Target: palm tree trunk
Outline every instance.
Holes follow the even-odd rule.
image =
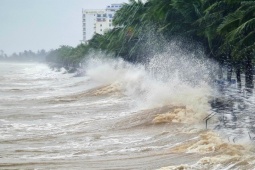
[[[228,83],[231,83],[232,73],[232,67],[230,63],[228,64],[227,73],[227,79]]]
[[[241,69],[239,64],[236,69],[236,74],[237,84],[240,89],[241,87]]]
[[[230,49],[226,50],[228,51],[227,54],[227,81],[230,85],[231,82],[232,74],[232,61],[231,50]]]
[[[223,70],[221,64],[219,67],[218,73],[218,77],[219,79],[223,79]]]
[[[253,70],[252,57],[248,54],[245,65],[245,87],[248,88],[254,88],[253,81]]]

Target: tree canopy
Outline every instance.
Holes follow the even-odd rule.
[[[246,87],[253,88],[254,53],[255,45],[255,1],[241,0],[155,0],[148,0],[144,2],[141,0],[129,0],[115,15],[113,21],[115,28],[107,32],[103,35],[97,34],[86,44],[81,44],[76,47],[62,46],[58,49],[48,52],[47,61],[61,63],[62,65],[76,67],[84,60],[91,49],[110,53],[117,57],[121,57],[126,60],[132,62],[140,62],[147,58],[149,54],[162,51],[162,44],[166,41],[176,38],[188,40],[188,42],[199,44],[204,50],[207,56],[219,62],[222,67],[227,67],[231,76],[233,70],[236,72],[239,82],[241,73],[245,73],[246,83]],[[160,39],[157,42],[153,41],[154,38]]]

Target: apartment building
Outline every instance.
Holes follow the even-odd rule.
[[[112,4],[103,9],[84,9],[82,10],[82,14],[83,34],[83,41],[86,42],[92,38],[96,33],[104,35],[103,34],[108,30],[114,28],[112,22],[114,16],[117,10],[119,10],[122,6],[122,4]]]

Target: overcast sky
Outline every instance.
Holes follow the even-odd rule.
[[[82,9],[104,9],[108,5],[112,3],[117,3],[128,2],[128,0],[0,0],[0,50],[2,50],[9,55],[15,52],[20,52],[26,50],[36,51],[42,49],[48,50],[57,48],[61,45],[68,45],[75,46],[79,44],[82,37]]]

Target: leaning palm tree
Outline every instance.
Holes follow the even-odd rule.
[[[192,24],[197,20],[197,19],[201,17],[203,0],[148,0],[149,6],[147,14],[150,16],[146,18],[150,20],[156,25],[158,31],[163,33],[169,37],[174,36],[179,36],[193,39],[197,40],[199,39],[197,36],[196,32],[198,28],[197,25]]]
[[[149,33],[151,28],[150,25],[151,21],[148,18],[148,9],[151,7],[149,2],[144,3],[140,0],[130,0],[129,3],[124,4],[122,8],[118,11],[116,13],[113,20],[113,24],[117,27],[119,27],[117,32],[111,37],[113,37],[118,34],[118,36],[123,41],[120,41],[121,47],[118,53],[120,55],[126,59],[130,61],[141,61],[145,58],[143,53],[148,50],[142,50],[147,47],[146,37]]]
[[[222,65],[226,65],[228,69],[228,77],[227,75],[229,82],[231,79],[232,71],[234,66],[236,69],[237,79],[240,85],[241,80],[240,79],[240,65],[238,61],[234,59],[232,55],[231,54],[231,49],[229,45],[228,44],[223,48],[220,49],[219,47],[224,43],[224,38],[225,34],[220,34],[217,30],[217,29],[227,15],[233,12],[240,7],[240,2],[237,0],[238,1],[222,0],[219,1],[215,0],[206,0],[208,1],[204,1],[203,8],[204,9],[202,17],[197,20],[195,24],[199,25],[201,29],[200,30],[199,34],[204,37],[205,37],[207,41],[205,46],[207,50],[207,54],[211,57],[217,60],[220,64],[221,65],[219,69],[220,70],[219,78],[223,78]]]
[[[222,34],[225,35],[224,38],[224,42],[223,47],[229,45],[230,45],[232,49],[232,53],[231,53],[236,59],[241,60],[243,61],[245,70],[245,83],[247,88],[252,88],[254,87],[253,82],[253,62],[255,46],[255,3],[249,1],[245,2],[246,1],[242,2],[240,8],[238,8],[235,12],[231,13],[227,16],[225,18],[221,25],[218,27],[217,31]]]

